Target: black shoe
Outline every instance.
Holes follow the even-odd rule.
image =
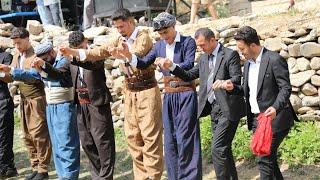
[[[7,169],[6,173],[6,177],[9,178],[18,176],[18,173],[16,169],[15,168],[13,169]]]
[[[0,170],[0,180],[5,179],[6,179],[6,171],[4,170]]]
[[[39,173],[37,171],[33,171],[31,175],[30,173],[29,175],[25,177],[25,180],[31,180]]]
[[[18,176],[18,173],[16,169],[15,168],[13,169],[1,170],[0,173],[0,179],[2,179],[0,180],[9,178],[13,177]]]
[[[31,180],[44,180],[49,179],[48,173],[47,172],[45,173],[37,173],[37,175]]]

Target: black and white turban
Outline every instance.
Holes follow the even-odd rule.
[[[176,22],[176,20],[175,16],[172,15],[166,12],[161,12],[163,13],[158,14],[158,16],[153,19],[153,25],[154,31],[159,31],[159,30],[173,26],[175,26]]]

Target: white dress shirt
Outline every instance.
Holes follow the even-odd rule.
[[[139,30],[139,29],[140,28],[136,27],[133,32],[129,38],[124,38],[126,39],[130,52],[132,50],[132,46],[134,43],[137,37]]]
[[[179,32],[177,32],[173,43],[171,44],[169,44],[165,42],[166,44],[166,58],[170,59],[173,63],[174,56],[174,52],[176,43],[181,41],[181,36]],[[137,67],[138,60],[136,55],[133,54],[132,57],[131,63],[130,63],[132,67]]]
[[[260,112],[260,111],[257,100],[257,93],[258,79],[260,66],[262,55],[263,49],[262,47],[260,53],[258,56],[256,60],[257,61],[249,60],[249,64],[248,77],[249,97],[249,101],[251,108],[251,112],[255,114],[261,113]]]

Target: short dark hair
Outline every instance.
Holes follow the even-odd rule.
[[[127,9],[123,8],[116,10],[111,17],[112,21],[121,20],[127,20],[132,17],[132,16],[131,12]]]
[[[245,26],[243,27],[242,27],[238,30],[234,36],[234,39],[238,41],[238,40],[242,40],[248,45],[252,44],[253,43],[257,45],[260,45],[259,35],[258,37],[256,30],[253,28],[249,26]]]
[[[18,28],[14,28],[12,31],[12,33],[10,37],[12,39],[21,38],[23,39],[29,37],[29,33],[25,28],[21,27],[16,27]]]
[[[212,38],[215,38],[215,34],[214,33],[211,29],[207,28],[199,28],[195,33],[195,39],[198,39],[200,35],[204,36],[206,40],[207,39],[208,40]]]
[[[80,31],[74,31],[70,33],[69,36],[68,40],[69,42],[69,46],[72,47],[78,47],[85,39],[85,38],[82,32]]]

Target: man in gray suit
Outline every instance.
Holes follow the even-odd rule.
[[[273,134],[271,146],[271,154],[268,156],[258,156],[258,164],[260,172],[260,179],[267,180],[277,179],[281,180],[283,177],[278,166],[277,159],[277,150],[281,143],[288,133],[295,120],[299,121],[296,115],[289,100],[291,92],[291,87],[289,78],[289,74],[287,62],[277,53],[269,50],[260,45],[259,38],[255,29],[248,26],[240,28],[235,37],[238,49],[240,50],[247,61],[244,63],[244,78],[242,87],[233,83],[231,79],[223,82],[219,81],[215,82],[215,87],[225,89],[230,92],[228,93],[244,95],[246,100],[247,115],[248,125],[249,129],[255,131],[257,124],[257,118],[260,113],[264,113],[265,116],[270,116],[272,120],[272,130]]]
[[[235,164],[233,158],[231,146],[239,121],[245,114],[245,110],[244,97],[236,95],[230,95],[225,89],[213,89],[213,83],[217,80],[226,80],[230,79],[232,83],[240,85],[241,83],[241,71],[240,58],[237,52],[230,49],[226,48],[221,44],[216,41],[214,34],[209,28],[199,28],[195,34],[196,44],[206,53],[202,55],[198,64],[188,71],[186,71],[181,68],[168,59],[160,59],[156,62],[161,68],[170,70],[172,74],[177,76],[185,81],[189,81],[200,78],[200,83],[198,113],[198,118],[209,115],[210,113],[212,120],[212,130],[214,134],[212,142],[212,153],[214,166],[217,179],[221,180],[228,179],[238,179]]]

